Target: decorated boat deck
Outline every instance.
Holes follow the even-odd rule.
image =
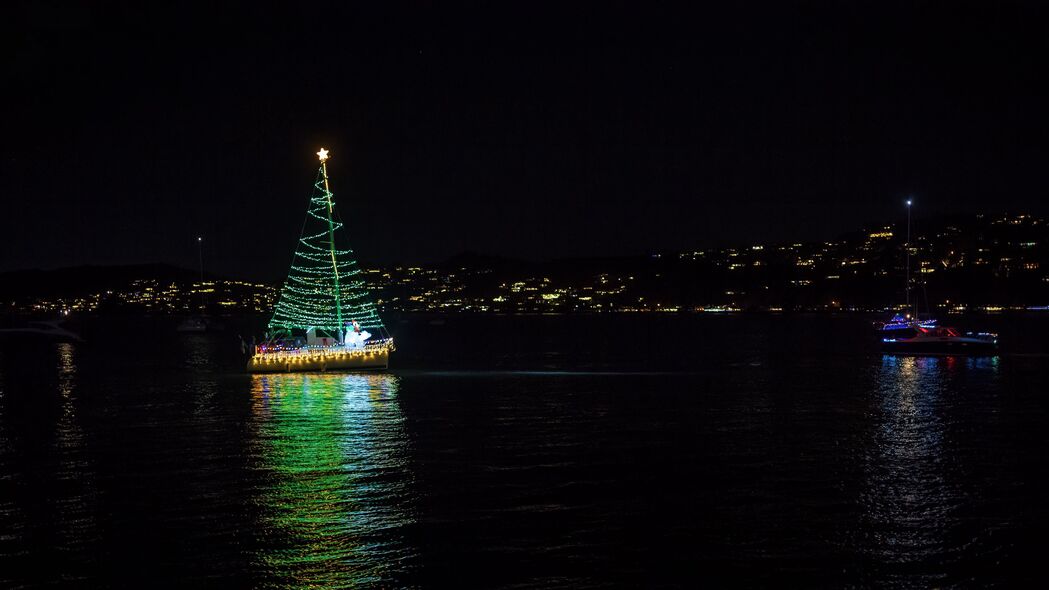
[[[348,348],[344,346],[287,348],[270,348],[260,345],[247,364],[247,371],[252,373],[271,372],[321,372],[335,370],[343,371],[366,370],[379,370],[388,368],[389,354],[394,350],[393,339],[387,339],[373,342],[359,348]]]

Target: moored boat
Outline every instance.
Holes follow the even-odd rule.
[[[935,355],[980,355],[993,354],[997,351],[998,341],[997,334],[985,332],[962,332],[955,328],[937,325],[936,320],[897,321],[900,316],[896,316],[893,321],[883,324],[878,330],[881,337],[881,347],[884,352],[902,354]]]
[[[912,200],[908,199],[906,203],[908,210],[906,252],[905,313],[897,313],[887,322],[876,323],[876,328],[881,340],[881,348],[883,352],[895,354],[934,355],[982,355],[995,354],[998,346],[998,334],[983,332],[963,332],[956,328],[939,325],[935,318],[919,319],[917,312],[917,305],[913,305],[914,313],[911,313],[912,306],[910,268],[911,212]]]
[[[206,319],[201,316],[191,316],[180,322],[176,327],[176,331],[182,333],[200,333],[208,331],[209,325]]]
[[[59,342],[81,342],[82,338],[76,333],[60,326],[62,319],[47,321],[28,321],[23,324],[5,328],[0,328],[0,340],[14,339],[23,340],[45,340]]]

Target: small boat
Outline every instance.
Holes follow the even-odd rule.
[[[197,316],[192,316],[180,322],[176,329],[177,332],[184,333],[200,333],[208,331],[208,323],[203,317]]]
[[[936,355],[996,355],[998,344],[998,334],[983,332],[964,332],[952,327],[940,326],[935,318],[919,319],[915,303],[913,313],[897,313],[887,322],[879,322],[874,325],[881,340],[881,348],[883,352],[895,354]],[[908,210],[906,253],[906,302],[905,306],[908,310],[912,308],[910,268],[910,256],[911,212],[912,200],[908,199],[906,203]]]
[[[221,331],[224,329],[224,325],[220,322],[208,315],[196,315],[188,317],[183,320],[176,326],[175,331],[181,333],[201,333]]]
[[[51,321],[29,321],[23,326],[0,329],[0,339],[12,338],[46,340],[60,342],[82,342],[82,338],[77,334],[60,326],[61,320],[53,320]]]
[[[266,342],[257,346],[247,364],[247,372],[355,371],[388,368],[390,355],[395,349],[362,278],[362,274],[348,247],[338,247],[337,242],[343,223],[337,219],[326,166],[329,151],[322,149],[317,154],[321,161],[299,243],[273,315],[269,322]]]
[[[986,332],[962,332],[953,327],[939,326],[935,319],[917,320],[909,320],[898,313],[891,321],[880,325],[878,331],[881,336],[881,346],[883,351],[888,353],[926,355],[988,355],[996,353],[998,345],[997,334]]]

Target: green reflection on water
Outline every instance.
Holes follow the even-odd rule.
[[[411,473],[407,459],[407,442],[403,415],[397,401],[398,378],[387,374],[352,375],[294,374],[269,376],[253,375],[252,387],[255,434],[253,453],[265,475],[260,493],[259,560],[269,587],[344,587],[389,582],[403,572],[412,552],[403,541],[403,528],[411,524]]]

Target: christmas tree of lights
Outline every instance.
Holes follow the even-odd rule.
[[[333,194],[330,190],[326,168],[327,150],[321,149],[318,153],[321,163],[317,175],[306,216],[288,277],[285,281],[273,316],[268,325],[271,331],[290,334],[292,330],[308,330],[312,328],[337,336],[354,320],[364,329],[385,336],[385,330],[363,280],[352,250],[347,247],[339,248],[336,241],[337,233],[345,225],[336,219]]]

